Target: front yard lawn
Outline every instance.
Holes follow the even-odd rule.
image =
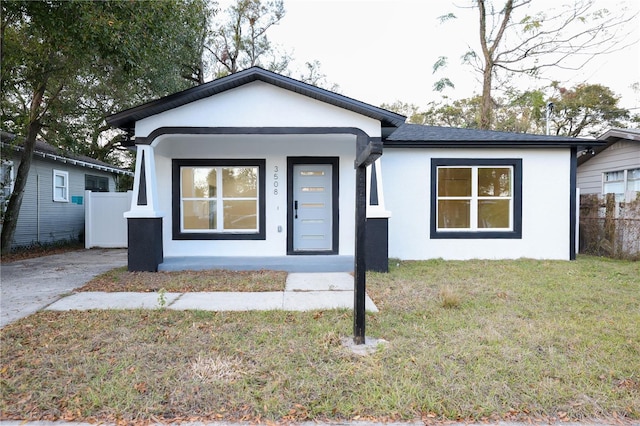
[[[386,420],[564,420],[606,419],[620,421],[640,418],[640,263],[583,257],[574,262],[525,260],[453,262],[449,261],[393,262],[390,274],[368,274],[368,292],[381,312],[367,315],[367,335],[387,340],[373,355],[358,356],[342,345],[341,338],[352,336],[352,311],[305,312],[184,312],[160,309],[141,311],[40,312],[1,329],[0,416],[5,419],[60,419],[120,423],[192,420],[217,421],[282,421],[367,419]]]

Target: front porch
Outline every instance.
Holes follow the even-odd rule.
[[[158,271],[203,270],[207,269],[252,270],[261,270],[265,269],[289,272],[345,272],[352,273],[354,269],[354,256],[348,255],[333,255],[329,256],[311,255],[297,255],[295,256],[252,256],[216,257],[204,256],[174,257],[166,256],[163,261],[158,267]]]

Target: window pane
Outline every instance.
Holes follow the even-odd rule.
[[[453,196],[471,196],[471,168],[438,168],[438,197]]]
[[[610,183],[605,183],[604,186],[604,193],[623,194],[624,194],[624,182],[612,182]]]
[[[257,229],[257,202],[252,200],[224,200],[224,230],[245,229],[253,230]]]
[[[188,230],[211,230],[216,229],[217,222],[216,219],[216,202],[212,200],[188,200],[182,202],[183,214],[183,229]]]
[[[438,200],[438,228],[470,228],[470,201],[466,200]]]
[[[57,174],[56,176],[55,174],[55,186],[57,187],[61,187],[65,186],[65,177],[62,175]]]
[[[623,181],[624,179],[624,172],[622,171],[617,171],[615,172],[605,172],[605,181],[608,182],[619,181]]]
[[[510,200],[478,200],[478,228],[510,228]]]
[[[64,187],[56,187],[55,190],[55,196],[54,194],[55,199],[66,199],[66,192]]]
[[[511,194],[511,168],[478,168],[478,196],[492,196],[509,197]]]
[[[627,175],[627,191],[633,191],[640,192],[640,168],[636,169],[628,170]]]
[[[211,167],[181,167],[182,181],[182,197],[189,198],[211,198],[216,196],[216,169]]]
[[[222,172],[223,178],[223,197],[229,197],[233,198],[242,197],[257,197],[257,185],[258,167],[234,167],[232,168],[223,168]]]

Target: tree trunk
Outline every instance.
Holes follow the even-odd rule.
[[[493,67],[490,62],[486,62],[483,74],[483,86],[481,102],[481,108],[479,124],[480,129],[489,130],[492,128],[493,116],[493,103],[491,95],[492,89],[492,75]]]
[[[35,91],[31,104],[27,132],[22,153],[19,167],[17,172],[13,190],[5,214],[0,238],[1,252],[3,255],[9,253],[14,235],[26,185],[35,147],[37,136],[42,127],[39,114],[40,114],[46,84],[44,81]]]
[[[491,97],[492,89],[492,78],[495,65],[496,55],[496,50],[500,44],[510,19],[514,6],[513,0],[507,0],[502,11],[503,17],[496,35],[491,41],[487,34],[487,29],[486,8],[484,0],[476,0],[479,11],[479,19],[480,41],[484,60],[483,75],[483,89],[482,93],[479,128],[487,130],[491,129],[493,120],[493,102]]]

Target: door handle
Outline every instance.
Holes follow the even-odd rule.
[[[298,217],[298,202],[296,199],[294,202],[294,218],[297,219]]]

